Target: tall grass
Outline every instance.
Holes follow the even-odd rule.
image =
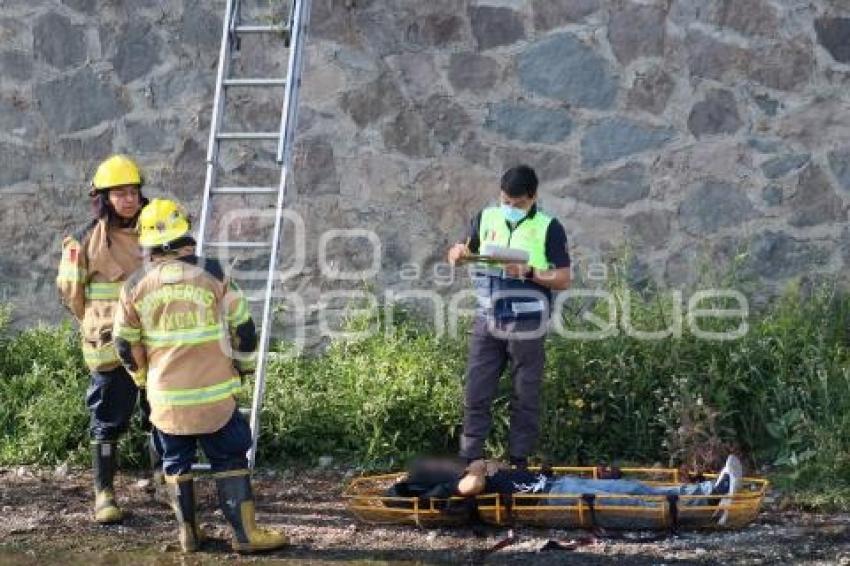
[[[697,467],[715,467],[729,449],[739,450],[758,470],[767,470],[785,485],[799,489],[850,488],[850,296],[831,284],[804,291],[795,287],[749,319],[749,331],[739,340],[721,342],[698,339],[685,326],[681,338],[650,341],[633,339],[623,332],[601,340],[577,341],[554,335],[548,339],[539,456],[558,462],[593,463],[601,461],[683,463]],[[311,462],[323,454],[371,468],[395,467],[415,454],[456,451],[462,411],[462,386],[467,340],[438,336],[416,317],[393,314],[393,332],[334,342],[320,355],[299,355],[282,344],[270,360],[260,448],[260,464],[271,465]],[[6,314],[0,318],[0,464],[83,461],[87,442],[87,417],[83,402],[87,379],[73,330],[68,326],[11,332]],[[631,296],[633,318],[640,329],[665,329],[672,317],[666,293],[649,288]],[[495,457],[505,455],[510,391],[508,380],[503,380],[495,405],[493,434],[487,448]],[[587,305],[566,316],[568,327],[582,326],[587,311],[605,317],[605,306]],[[132,459],[141,461],[139,434],[126,441]],[[611,290],[621,303],[628,286],[616,284]],[[354,330],[377,321],[360,318],[349,322]]]

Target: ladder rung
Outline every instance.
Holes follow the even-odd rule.
[[[220,140],[278,140],[280,136],[280,132],[222,132],[216,135],[216,138]]]
[[[225,79],[222,84],[226,87],[250,87],[254,86],[261,87],[285,86],[286,82],[286,79],[278,78],[234,78],[232,79]]]
[[[288,26],[282,25],[239,25],[234,28],[235,33],[284,33],[289,31]]]
[[[212,242],[207,242],[205,246],[220,248],[270,248],[271,244],[264,242],[234,241],[216,241]]]
[[[275,187],[215,187],[211,189],[211,193],[220,194],[276,194],[279,192],[279,188]]]

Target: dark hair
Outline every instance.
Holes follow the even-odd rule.
[[[522,197],[522,196],[535,197],[538,186],[538,179],[534,169],[526,165],[520,165],[509,169],[503,174],[501,181],[501,190],[511,197]]]
[[[123,225],[129,222],[119,216],[110,202],[108,196],[108,190],[98,190],[91,195],[91,210],[92,214],[95,219],[105,219],[108,225]],[[149,201],[143,195],[140,188],[139,196],[140,202],[139,213]],[[135,217],[131,222],[135,223]]]
[[[166,255],[186,246],[192,246],[196,245],[195,239],[189,235],[182,236],[167,244],[148,248],[151,255]]]

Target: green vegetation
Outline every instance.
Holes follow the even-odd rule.
[[[548,343],[548,359],[543,402],[541,456],[563,463],[632,462],[713,466],[731,448],[740,450],[754,467],[767,471],[779,486],[794,491],[793,502],[807,507],[848,509],[850,498],[850,296],[827,284],[813,289],[790,288],[783,296],[749,317],[749,332],[737,341],[712,341],[696,338],[685,324],[681,338],[651,341],[637,340],[622,332],[601,340],[579,341],[553,335]],[[260,458],[266,466],[311,462],[323,454],[370,468],[398,467],[413,454],[454,452],[459,430],[466,340],[437,335],[417,318],[395,313],[392,333],[334,342],[319,356],[296,355],[283,344],[270,361]],[[13,332],[8,329],[8,310],[0,318],[0,464],[85,461],[87,417],[83,401],[87,380],[74,333],[68,326]],[[647,288],[632,297],[634,326],[646,330],[667,328],[671,319],[670,302],[663,292]],[[504,380],[496,405],[491,453],[504,455],[510,395],[508,380]],[[569,329],[587,324],[584,314],[590,311],[605,319],[606,306],[598,302],[567,316]],[[142,462],[140,433],[124,442],[131,461]],[[349,321],[353,330],[385,322],[377,317]],[[624,284],[611,289],[620,304],[626,293]],[[735,327],[741,321],[714,321],[715,326]]]

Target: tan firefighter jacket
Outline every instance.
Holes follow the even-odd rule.
[[[62,303],[70,310],[80,324],[83,354],[87,365],[91,371],[107,371],[120,366],[112,341],[113,315],[121,287],[126,279],[141,266],[142,257],[138,242],[138,234],[134,228],[121,228],[107,225],[106,220],[94,220],[82,230],[71,236],[64,237],[62,255],[56,282]]]
[[[224,272],[219,261],[195,257],[193,246],[186,246],[173,255],[157,256],[129,279],[122,289],[114,329],[117,350],[124,365],[138,382],[146,377],[147,396],[152,410],[150,419],[156,428],[170,434],[191,435],[215,432],[225,425],[235,409],[235,395],[242,387],[241,375],[252,370],[257,342],[255,328],[246,299],[234,282]]]

